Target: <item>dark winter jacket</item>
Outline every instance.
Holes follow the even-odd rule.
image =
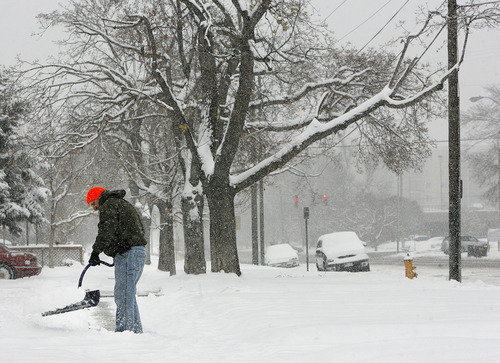
[[[122,253],[127,251],[133,246],[146,246],[146,241],[144,235],[144,229],[138,213],[132,204],[123,199],[126,193],[124,190],[118,190],[112,191],[104,190],[99,197],[99,214],[98,233],[92,250],[98,253],[104,252],[108,256],[113,257],[118,253]]]

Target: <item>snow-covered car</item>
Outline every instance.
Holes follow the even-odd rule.
[[[353,272],[370,271],[369,261],[369,257],[366,253],[364,243],[359,238],[355,232],[349,231],[343,231],[323,235],[318,239],[316,251],[316,264],[318,271],[348,271]]]
[[[278,244],[276,245],[272,245],[267,248],[265,255],[265,261],[266,265],[276,267],[284,267],[288,268],[295,267],[299,266],[299,262],[297,250],[296,250],[288,244]]]
[[[480,251],[480,255],[486,256],[487,252],[489,249],[489,243],[486,241],[482,241],[473,236],[463,235],[465,236],[461,236],[461,252],[468,252],[469,246],[472,246],[474,250]],[[442,240],[441,249],[445,254],[449,254],[449,235]]]
[[[0,244],[0,279],[12,279],[30,276],[34,276],[40,274],[42,268],[39,264],[37,258],[34,254],[22,252],[11,251],[4,245]]]
[[[425,241],[429,240],[430,236],[424,235],[411,235],[409,239],[413,241]]]

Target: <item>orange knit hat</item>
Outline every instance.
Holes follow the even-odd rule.
[[[87,204],[89,204],[94,200],[98,199],[100,195],[105,189],[101,187],[92,187],[88,192],[86,198]]]

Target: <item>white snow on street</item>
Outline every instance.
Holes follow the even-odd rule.
[[[447,266],[418,266],[418,256],[414,261],[419,277],[412,280],[405,278],[403,256],[400,265],[391,266],[373,265],[368,273],[318,272],[312,263],[308,272],[305,265],[289,269],[242,265],[243,276],[221,273],[210,273],[196,276],[183,274],[182,260],[178,264],[176,277],[157,270],[157,261],[146,267],[138,291],[161,291],[138,298],[145,334],[113,333],[114,302],[111,297],[102,298],[98,307],[44,318],[39,314],[82,300],[86,289],[100,289],[103,295],[113,290],[113,269],[101,265],[87,270],[82,288],[76,288],[83,266],[76,264],[70,267],[44,268],[40,276],[14,280],[0,280],[0,362],[316,362],[498,362],[500,353],[500,269],[470,268],[462,270],[463,282],[449,281]],[[490,259],[500,255],[498,251],[492,251]]]

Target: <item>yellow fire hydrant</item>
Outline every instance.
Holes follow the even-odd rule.
[[[413,266],[413,259],[411,258],[409,254],[408,253],[404,260],[405,268],[405,274],[407,278],[413,279],[413,278],[418,276],[418,274],[414,271],[416,268],[417,267]]]

